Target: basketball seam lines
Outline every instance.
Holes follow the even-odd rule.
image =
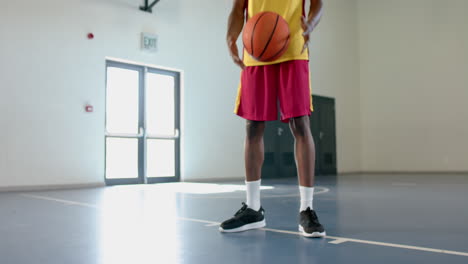
[[[271,34],[268,41],[267,42],[265,46],[263,51],[262,52],[258,57],[260,60],[261,58],[266,51],[273,37],[273,36],[275,33],[279,18],[279,15],[277,15],[275,25]]]
[[[272,60],[270,59],[274,58],[279,54],[286,48],[289,43],[290,36],[289,38],[288,36],[288,38],[284,45],[282,49],[280,50],[275,54],[266,60],[267,61]]]
[[[254,56],[255,58],[254,53],[254,40],[255,30],[257,25],[261,18],[262,17],[267,13],[264,13],[260,15],[260,16],[255,23],[254,27],[252,31],[251,40],[251,46],[252,56]]]

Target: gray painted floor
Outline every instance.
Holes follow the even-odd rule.
[[[0,264],[52,263],[83,264],[104,263],[108,264],[133,263],[356,263],[468,263],[468,175],[348,175],[336,177],[318,177],[314,205],[329,237],[322,239],[308,239],[297,235],[297,219],[299,198],[295,179],[263,180],[262,204],[266,211],[267,229],[234,234],[220,234],[216,224],[229,217],[240,207],[245,195],[242,182],[213,184],[187,183],[121,186],[103,188],[57,191],[18,193],[0,193]]]

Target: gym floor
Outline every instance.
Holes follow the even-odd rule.
[[[49,264],[136,263],[348,263],[468,263],[468,175],[372,175],[318,176],[315,193],[314,206],[328,236],[324,239],[312,239],[299,236],[297,230],[299,197],[296,179],[262,180],[262,204],[266,211],[267,228],[232,234],[218,233],[218,223],[233,215],[240,207],[245,195],[243,182],[217,183],[170,183],[166,184],[121,186],[87,189],[53,191],[0,193],[0,264],[45,263]]]

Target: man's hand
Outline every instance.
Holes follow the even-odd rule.
[[[242,60],[239,56],[238,48],[236,42],[242,30],[244,24],[245,18],[245,13],[244,7],[245,9],[246,0],[234,0],[233,8],[229,16],[228,23],[228,27],[226,39],[227,39],[227,43],[230,54],[235,64],[239,66],[242,69],[246,68]]]
[[[303,16],[302,19],[301,23],[303,31],[304,31],[303,35],[304,39],[304,46],[301,53],[303,53],[308,47],[308,46],[310,39],[310,35],[311,33],[319,23],[321,19],[323,10],[322,8],[323,6],[323,0],[311,0],[311,3],[309,12],[308,17]]]
[[[236,42],[232,41],[228,41],[228,45],[230,53],[230,55],[232,58],[235,64],[239,66],[242,70],[243,68],[244,70],[245,66],[242,59],[239,57],[239,53],[238,48]]]
[[[310,34],[314,29],[316,25],[316,23],[308,22],[306,17],[304,15],[302,18],[301,25],[304,32],[303,34],[304,40],[304,44],[303,48],[301,52],[302,54],[308,47],[308,46],[310,39]]]

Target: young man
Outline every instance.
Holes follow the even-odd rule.
[[[236,232],[265,227],[264,211],[260,203],[260,187],[261,169],[264,157],[263,135],[266,121],[276,120],[278,101],[280,106],[281,121],[288,122],[295,139],[295,153],[300,185],[299,231],[306,237],[325,237],[325,231],[313,209],[315,150],[314,144],[310,129],[309,116],[312,110],[311,94],[309,78],[308,49],[309,35],[320,21],[322,10],[322,0],[310,0],[310,9],[306,18],[305,14],[305,0],[235,0],[228,24],[227,41],[231,56],[234,62],[242,68],[241,82],[236,103],[235,113],[247,120],[245,147],[245,159],[247,200],[232,218],[225,221],[220,225],[220,232]],[[290,30],[290,43],[287,51],[276,61],[265,63],[257,61],[244,51],[243,59],[240,58],[236,42],[242,30],[245,19],[264,11],[271,11],[279,14],[288,22]]]

